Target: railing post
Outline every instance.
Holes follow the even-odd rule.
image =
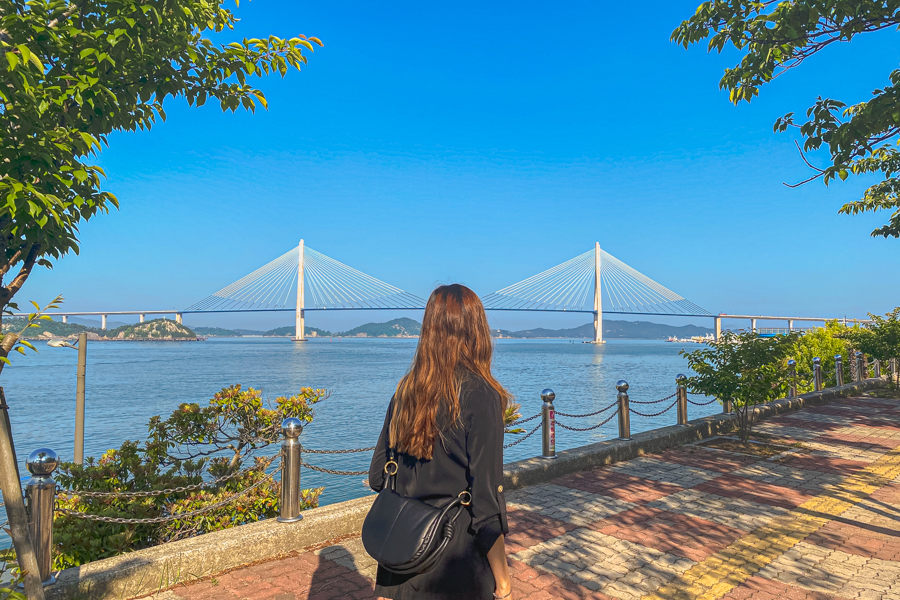
[[[56,483],[51,477],[59,463],[58,455],[52,449],[42,448],[31,453],[27,459],[26,466],[32,477],[26,482],[25,491],[26,510],[30,532],[35,546],[35,552],[39,568],[41,580],[45,586],[52,584],[57,580],[51,573],[53,542],[53,520],[56,501]]]
[[[553,404],[555,397],[553,390],[548,388],[541,391],[542,409],[542,458],[549,459],[556,459],[555,446],[555,408]]]
[[[864,356],[862,352],[855,352],[856,368],[856,372],[855,374],[857,383],[867,379],[867,373],[866,373]]]
[[[835,355],[836,383],[837,388],[844,385],[844,379],[842,359],[842,355]]]
[[[892,358],[890,362],[890,366],[892,382],[896,380],[898,375],[898,362],[897,358]]]
[[[280,507],[280,514],[276,520],[285,523],[300,521],[303,517],[300,513],[301,481],[301,447],[298,436],[302,433],[302,423],[298,418],[290,417],[283,420],[282,425],[282,430],[285,437],[282,446],[282,465]]]
[[[813,360],[814,389],[814,391],[822,391],[823,387],[823,382],[821,364],[821,358],[815,357]]]
[[[688,423],[688,408],[686,383],[687,379],[685,375],[679,373],[676,377],[677,419],[677,424],[685,427]]]
[[[882,375],[881,370],[881,361],[878,359],[874,359],[873,363],[874,377],[877,378],[881,378]]]
[[[789,397],[792,398],[797,396],[796,368],[796,360],[790,359],[787,364],[789,369],[790,377],[790,384]]]
[[[629,385],[626,380],[620,380],[616,383],[618,406],[618,414],[619,440],[631,440],[630,429],[630,417],[629,398],[627,392]]]
[[[723,399],[722,401],[723,411],[722,409],[723,414],[731,414],[733,411],[733,403],[731,399]]]

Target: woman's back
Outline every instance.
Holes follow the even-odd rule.
[[[508,530],[503,492],[503,413],[511,396],[491,375],[492,344],[484,308],[476,295],[462,285],[439,286],[432,294],[426,307],[421,334],[412,366],[399,384],[389,406],[369,472],[370,486],[380,492],[386,484],[385,471],[391,457],[398,463],[394,490],[402,497],[417,499],[436,506],[444,506],[466,491],[472,498],[456,518],[451,539],[434,567],[423,573],[400,575],[379,565],[375,592],[381,597],[397,600],[488,600],[496,590],[509,594],[509,577],[502,537]]]

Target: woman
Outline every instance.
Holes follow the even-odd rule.
[[[503,534],[508,532],[503,485],[503,415],[511,396],[491,375],[492,342],[484,308],[477,295],[463,285],[456,284],[438,287],[428,299],[417,350],[410,371],[402,378],[391,401],[369,471],[371,489],[379,492],[385,485],[384,469],[389,451],[393,447],[399,464],[395,488],[401,496],[417,498],[438,507],[465,490],[471,490],[472,500],[457,521],[456,533],[436,566],[423,574],[397,575],[379,566],[375,590],[380,599],[405,600],[484,600],[510,597],[511,587]]]

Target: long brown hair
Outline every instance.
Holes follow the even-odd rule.
[[[475,293],[463,285],[453,284],[438,287],[431,295],[426,306],[418,346],[410,369],[398,384],[390,429],[390,444],[395,449],[421,459],[432,459],[435,440],[443,431],[437,421],[439,414],[447,417],[446,425],[455,423],[460,415],[459,396],[462,380],[467,371],[479,376],[498,393],[501,406],[504,412],[512,395],[491,375],[492,345],[487,318],[481,301]]]

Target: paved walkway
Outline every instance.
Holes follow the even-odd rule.
[[[774,418],[755,429],[795,446],[786,454],[766,459],[693,445],[566,477],[508,494],[510,533],[507,540],[514,580],[514,599],[729,600],[900,600],[900,402],[863,396]],[[156,597],[160,600],[280,600],[371,599],[375,566],[355,537],[318,550],[229,572],[214,579],[173,589]]]

